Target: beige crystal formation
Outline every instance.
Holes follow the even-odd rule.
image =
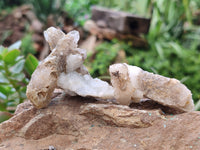
[[[191,92],[180,81],[147,72],[138,67],[125,64],[115,64],[110,67],[109,71],[110,71],[112,87],[108,83],[96,78],[92,78],[83,64],[87,55],[85,50],[78,48],[79,34],[77,31],[72,31],[65,35],[61,30],[51,27],[44,32],[45,39],[49,44],[52,52],[48,57],[41,62],[33,74],[30,82],[27,88],[27,96],[36,108],[41,108],[45,107],[50,103],[53,92],[55,88],[59,88],[63,89],[65,93],[72,96],[79,95],[85,97],[92,97],[100,99],[108,99],[112,100],[116,99],[119,104],[128,105],[132,102],[139,103],[143,99],[150,99],[160,104],[182,111],[192,111],[194,108]]]
[[[26,93],[28,98],[33,104],[37,108],[41,108],[45,107],[50,103],[53,92],[56,87],[62,88],[67,94],[72,95],[91,96],[97,98],[109,99],[113,99],[113,88],[106,82],[102,81],[98,79],[93,79],[89,74],[87,70],[84,66],[83,63],[86,58],[86,51],[77,47],[77,44],[79,40],[79,33],[76,31],[72,31],[65,35],[62,31],[53,27],[51,27],[44,31],[44,36],[46,40],[49,44],[52,52],[47,58],[42,61],[32,75],[30,83],[27,87],[27,91]]]
[[[145,99],[147,98],[157,102],[158,103],[173,108],[184,111],[191,111],[194,109],[194,105],[191,92],[186,86],[181,83],[177,79],[169,78],[159,75],[147,72],[138,67],[134,66],[131,66],[124,63],[125,64],[116,64],[112,65],[109,69],[111,77],[111,82],[114,88],[114,92],[116,100],[121,104],[128,105],[133,101],[136,102],[140,102],[141,99]]]

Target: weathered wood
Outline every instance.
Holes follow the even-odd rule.
[[[150,25],[150,19],[137,16],[132,14],[119,11],[116,11],[109,9],[106,8],[93,6],[92,9],[92,20],[93,20],[98,24],[96,25],[101,26],[113,29],[121,33],[137,34],[142,33],[148,33],[148,32]]]

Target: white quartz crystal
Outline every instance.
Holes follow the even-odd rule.
[[[60,30],[53,27],[48,28],[45,32],[44,30],[44,35],[45,39],[49,44],[50,45],[50,49],[53,50],[57,44],[58,41],[66,35]],[[52,34],[53,33],[55,34]]]
[[[74,43],[78,44],[78,42],[80,38],[79,32],[74,30],[74,31],[69,32],[67,35],[73,37],[74,38],[73,42],[74,40]]]
[[[67,56],[66,61],[66,68],[67,72],[71,72],[76,70],[76,69],[80,68],[83,63],[83,60],[81,55],[79,54],[69,54],[71,55]]]
[[[61,74],[58,80],[58,86],[65,90],[66,91],[70,94],[73,93],[75,93],[84,97],[89,96],[104,99],[113,99],[114,91],[112,87],[108,83],[101,80],[97,78],[93,78],[88,74],[82,75],[79,73],[75,72],[71,72],[66,74],[64,73]]]

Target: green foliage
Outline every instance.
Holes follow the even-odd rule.
[[[195,105],[195,110],[196,110],[200,111],[200,99]]]
[[[149,33],[147,39],[148,37],[148,40],[151,44],[157,42],[158,40],[161,41],[171,41],[175,39],[180,38],[183,33],[184,27],[183,29],[183,24],[185,20],[186,22],[186,17],[184,17],[185,9],[184,5],[178,0],[179,1],[174,0],[168,1],[161,0],[159,1],[155,1],[153,4],[153,10],[151,24]]]
[[[27,2],[32,4],[33,5],[33,9],[38,18],[43,22],[46,23],[47,19],[47,18],[50,14],[54,16],[56,18],[58,18],[62,13],[63,8],[66,0],[58,0],[60,1],[56,0],[28,0]]]
[[[0,10],[3,9],[10,7],[22,5],[24,2],[25,4],[25,0],[1,0],[0,3]]]
[[[26,67],[26,72],[30,75],[32,74],[33,70],[38,64],[37,60],[36,59],[33,55],[28,55],[28,56],[25,60],[24,56],[22,56],[21,57],[19,48],[21,43],[20,42],[16,42],[16,43],[5,49],[2,45],[0,48],[0,111],[4,111],[12,113],[14,111],[13,107],[15,108],[18,104],[23,102],[26,98],[26,86],[29,80],[26,76],[25,72],[24,71]],[[0,120],[4,120],[3,118],[7,116],[3,115],[0,115]]]
[[[91,67],[90,72],[94,77],[101,76],[108,74],[108,70],[109,65],[113,63],[117,55],[119,50],[120,50],[120,45],[115,42],[114,43],[115,39],[112,43],[106,42],[104,42],[97,47],[96,48],[96,52],[95,56],[89,56],[88,60],[87,60],[86,64],[90,69]],[[92,60],[90,59],[95,58]]]
[[[192,1],[186,0],[172,0],[170,1],[158,0],[153,2],[153,10],[150,30],[147,39],[150,45],[150,52],[146,52],[140,56],[138,55],[136,61],[134,55],[133,56],[132,64],[138,65],[143,62],[144,64],[144,69],[151,69],[163,75],[176,78],[185,83],[188,87],[192,91],[195,102],[200,98],[200,86],[197,84],[200,83],[200,79],[197,73],[199,69],[200,59],[200,55],[198,50],[199,44],[200,34],[200,29],[192,25],[192,10],[190,5]],[[153,60],[149,60],[148,56],[146,53],[150,54],[150,58]],[[185,26],[187,23],[187,29]]]
[[[22,40],[21,49],[22,55],[27,56],[29,53],[34,54],[36,53],[36,51],[34,47],[33,46],[34,43],[32,39],[32,35],[31,34],[27,34],[22,38],[21,42]]]
[[[66,4],[65,5],[65,10],[68,14],[75,22],[76,25],[83,26],[86,20],[88,20],[91,16],[91,11],[90,13],[91,9],[90,11],[91,6],[97,4],[98,2],[98,0],[67,0]]]
[[[25,66],[24,67],[26,71],[29,75],[29,76],[32,75],[32,74],[38,65],[38,61],[35,57],[34,55],[30,54],[26,57],[25,64]]]
[[[120,11],[123,11],[136,14],[142,16],[146,17],[150,17],[151,9],[149,6],[151,4],[151,0],[125,0],[121,1],[111,0],[102,0],[100,1],[99,1],[98,5],[99,5],[109,8],[113,8]]]

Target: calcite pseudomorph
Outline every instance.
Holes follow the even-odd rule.
[[[52,94],[55,88],[59,88],[63,89],[65,93],[72,96],[79,95],[84,97],[88,96],[100,99],[115,99],[119,104],[128,105],[132,102],[140,102],[141,99],[148,98],[160,104],[183,111],[192,111],[194,108],[191,92],[180,81],[147,72],[138,67],[125,64],[115,64],[110,66],[109,70],[111,77],[112,86],[108,84],[108,83],[97,78],[92,78],[83,64],[87,56],[85,50],[78,48],[79,34],[77,31],[72,31],[65,35],[61,30],[51,27],[44,31],[45,40],[49,43],[52,52],[47,58],[42,61],[32,75],[30,83],[27,87],[27,91],[26,93],[28,98],[36,108],[41,108],[45,107],[50,103]]]

